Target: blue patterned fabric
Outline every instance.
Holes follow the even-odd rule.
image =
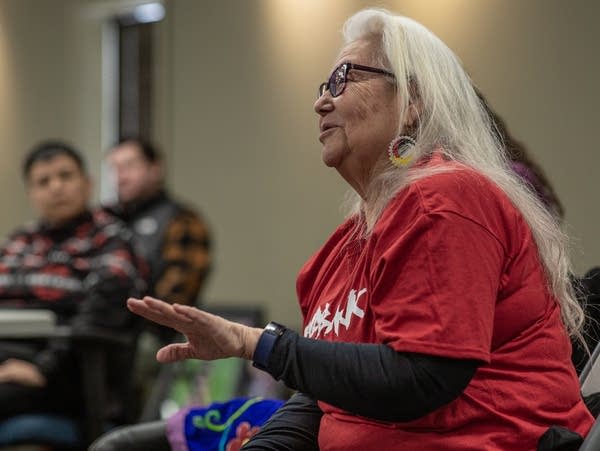
[[[272,415],[284,402],[280,400],[268,400],[260,398],[238,398],[222,403],[213,403],[206,407],[192,407],[183,409],[168,420],[167,425],[167,435],[173,451],[237,451]]]

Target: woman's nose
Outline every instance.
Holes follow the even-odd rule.
[[[327,89],[322,95],[318,97],[314,104],[314,109],[316,113],[322,116],[333,109],[332,96]]]

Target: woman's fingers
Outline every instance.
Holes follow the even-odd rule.
[[[142,301],[146,306],[156,312],[161,314],[170,315],[178,319],[184,320],[187,318],[181,315],[178,315],[173,306],[178,304],[170,304],[161,300],[156,299],[149,296],[145,296]]]
[[[189,319],[190,321],[195,323],[204,327],[209,326],[220,320],[221,318],[204,311],[197,308],[179,304],[173,304],[173,310],[177,313]]]
[[[130,311],[147,319],[153,321],[163,324],[162,315],[150,306],[149,306],[142,300],[131,298],[127,300],[127,306]]]
[[[170,344],[160,349],[157,353],[156,357],[159,362],[165,363],[169,363],[191,358],[194,358],[195,356],[192,349],[188,343],[176,343],[174,344]]]
[[[177,343],[166,346],[157,352],[157,360],[164,363],[172,362],[192,358],[197,358],[209,360],[237,355],[240,347],[239,338],[236,334],[232,334],[232,323],[224,319],[193,307],[177,304],[172,305],[149,296],[142,299],[130,298],[127,302],[128,308],[134,313],[159,324],[173,328],[187,336],[188,343]]]
[[[193,316],[195,312],[200,312],[200,310],[196,308],[185,305],[179,304],[173,304],[174,309],[179,313],[190,316]]]
[[[144,298],[143,300],[131,298],[127,302],[128,308],[134,313],[159,324],[179,330],[186,325],[188,325],[194,321],[189,317],[176,312],[170,304],[150,298]]]
[[[192,312],[200,312],[198,309],[177,304],[170,304],[160,300],[147,296],[142,300],[146,305],[156,313],[162,316],[167,316],[175,320],[185,323],[191,324],[200,318],[196,315],[192,314]],[[183,310],[179,309],[183,307]]]

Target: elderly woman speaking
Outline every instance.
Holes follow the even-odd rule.
[[[316,103],[324,164],[335,168],[356,193],[356,202],[347,219],[301,269],[297,282],[297,293],[304,319],[303,337],[275,322],[262,329],[250,328],[190,307],[168,304],[150,298],[128,300],[131,311],[186,334],[188,343],[168,345],[156,354],[162,363],[191,358],[216,359],[234,356],[252,359],[255,365],[298,391],[243,450],[319,449],[324,450],[535,450],[542,435],[554,425],[585,436],[594,421],[581,400],[576,373],[571,363],[569,334],[577,335],[584,317],[571,292],[564,238],[555,222],[532,193],[512,174],[491,122],[454,53],[426,28],[410,19],[379,10],[364,10],[351,17],[344,26],[345,42],[328,80],[320,86]]]

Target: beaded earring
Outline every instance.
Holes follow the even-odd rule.
[[[400,168],[407,166],[412,161],[413,157],[409,152],[415,147],[416,143],[415,140],[409,136],[403,135],[393,139],[388,148],[388,152],[389,158],[393,165]]]

